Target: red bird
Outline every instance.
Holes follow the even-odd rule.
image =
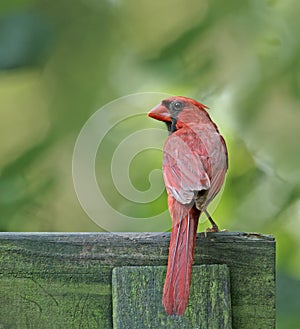
[[[220,190],[223,183],[228,166],[228,160],[226,144],[216,125],[211,119],[206,110],[206,106],[192,99],[180,96],[175,96],[164,100],[147,114],[151,117],[166,123],[169,134],[164,146],[163,160],[162,164],[165,184],[168,195],[168,205],[172,220],[172,230],[170,242],[167,271],[162,301],[168,315],[183,315],[187,306],[190,290],[190,285],[197,229],[199,218],[202,211],[206,214],[212,225],[211,231],[218,231],[218,227],[207,212],[206,208]]]

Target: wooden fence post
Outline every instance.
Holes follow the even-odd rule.
[[[106,329],[163,328],[204,328],[265,329],[275,328],[275,241],[272,236],[246,233],[218,233],[198,234],[195,255],[190,301],[184,317],[166,317],[160,302],[168,253],[169,234],[127,233],[122,234],[98,233],[0,233],[0,328],[101,328]]]
[[[229,272],[227,265],[200,265],[193,268],[193,279],[191,284],[190,302],[184,317],[167,316],[164,311],[161,301],[162,291],[164,279],[166,274],[165,267],[154,266],[140,267],[118,267],[113,270],[112,291],[113,289],[113,323],[115,329],[132,328],[132,329],[149,328],[157,328],[188,329],[192,328],[215,329],[231,329],[231,304],[230,295]]]

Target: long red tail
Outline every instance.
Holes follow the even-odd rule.
[[[167,272],[166,277],[162,301],[167,314],[172,315],[183,315],[185,311],[189,298],[192,269],[197,228],[200,214],[200,211],[193,207],[184,218],[176,223],[173,222],[169,251]]]

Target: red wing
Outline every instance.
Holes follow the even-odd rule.
[[[190,140],[184,141],[184,139],[174,134],[167,139],[164,147],[163,170],[165,183],[168,193],[172,195],[176,200],[182,204],[190,204],[195,195],[195,192],[205,189],[209,189],[210,185],[210,180],[204,166],[202,158],[206,154],[201,149],[199,141],[194,141],[192,146]]]
[[[226,172],[226,169],[221,170],[221,168],[212,179],[211,182],[211,186],[207,195],[206,206],[211,202],[218,193],[222,186],[223,185]]]

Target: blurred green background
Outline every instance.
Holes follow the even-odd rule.
[[[300,127],[300,2],[295,0],[201,1],[193,0],[181,1],[93,0],[59,1],[12,0],[0,2],[0,231],[97,231],[102,230],[91,221],[81,208],[75,194],[72,179],[72,153],[76,139],[84,123],[98,108],[119,97],[132,93],[153,91],[184,95],[198,99],[210,107],[210,112],[228,142],[230,167],[222,199],[214,215],[220,226],[233,231],[252,231],[274,234],[277,241],[278,295],[278,328],[286,329],[299,328],[300,322],[300,145],[299,141]],[[148,171],[161,165],[161,152],[142,154],[134,160],[131,170],[132,182],[141,190],[148,189]],[[108,179],[105,192],[115,206],[147,217],[147,212],[165,210],[165,194],[147,208],[132,208],[114,192]],[[140,117],[133,124],[122,123],[119,137],[142,126],[158,125],[146,117]],[[112,131],[100,154],[99,165],[110,159],[116,142],[111,136],[119,133]]]

